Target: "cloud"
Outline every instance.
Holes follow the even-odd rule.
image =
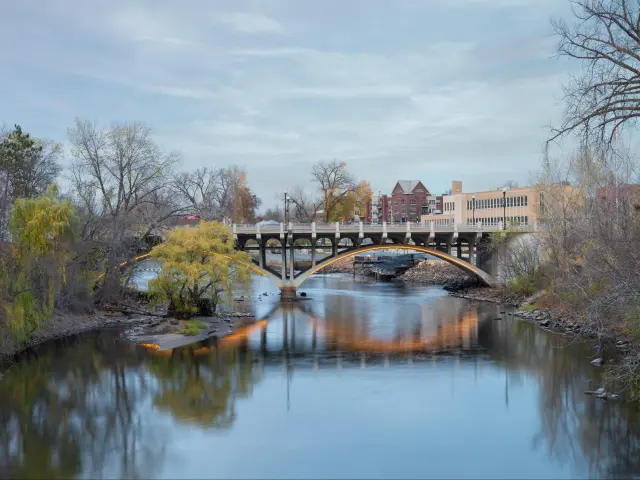
[[[13,74],[0,77],[0,103],[4,106],[0,123],[28,125],[33,134],[62,140],[74,116],[86,117],[108,126],[113,121],[142,120],[150,124],[163,148],[182,151],[183,168],[236,163],[246,168],[253,188],[268,202],[273,191],[307,183],[311,163],[334,158],[345,160],[356,176],[371,181],[376,190],[388,190],[397,178],[422,178],[432,191],[446,190],[454,178],[463,180],[466,188],[479,189],[509,177],[525,183],[527,170],[539,160],[546,125],[557,119],[560,111],[555,99],[569,70],[565,64],[550,58],[554,45],[549,36],[548,17],[555,14],[557,2],[543,0],[532,10],[532,0],[455,0],[440,3],[411,0],[371,0],[366,11],[341,1],[307,2],[276,0],[262,3],[258,14],[254,0],[195,0],[187,7],[176,0],[167,0],[160,5],[144,0],[134,6],[124,0],[92,4],[61,0],[54,8],[44,4],[38,9],[22,1],[0,6],[0,40],[8,44],[21,33],[17,26],[29,22],[35,34],[24,38],[20,51],[6,50],[2,63]]]
[[[214,23],[222,24],[240,33],[249,34],[280,34],[284,32],[284,26],[274,19],[258,13],[228,12],[216,15],[214,19]]]

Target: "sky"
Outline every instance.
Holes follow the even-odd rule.
[[[181,153],[181,170],[236,164],[246,169],[250,185],[267,207],[275,205],[284,190],[299,184],[311,190],[310,169],[316,161],[344,160],[357,179],[369,181],[375,191],[390,192],[398,179],[419,179],[434,193],[442,193],[457,179],[468,192],[498,187],[510,179],[526,185],[541,163],[543,145],[551,124],[557,125],[562,115],[562,87],[575,65],[554,56],[555,41],[549,19],[568,16],[569,0],[136,0],[1,0],[0,5],[0,42],[3,46],[0,82],[0,124],[18,124],[35,136],[62,142],[68,157],[67,130],[78,116],[109,128],[114,122],[143,121],[152,128],[159,146]]]

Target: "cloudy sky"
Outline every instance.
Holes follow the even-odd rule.
[[[358,178],[370,180],[375,190],[390,191],[396,179],[420,179],[435,193],[449,188],[452,179],[462,180],[466,191],[492,188],[511,178],[524,184],[539,164],[548,125],[559,120],[561,87],[570,70],[566,61],[553,57],[554,43],[549,18],[568,15],[568,0],[109,0],[1,0],[0,5],[0,41],[3,47],[0,81],[0,124],[19,124],[37,136],[65,141],[67,129],[78,115],[108,126],[115,121],[142,120],[150,125],[162,147],[182,152],[182,169],[237,164],[247,168],[250,184],[268,207],[276,202],[276,193],[297,184],[308,184],[310,166],[318,160],[343,159]]]

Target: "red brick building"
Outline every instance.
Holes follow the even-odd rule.
[[[432,195],[420,180],[399,180],[396,184],[392,192],[389,203],[389,215],[386,221],[391,222],[420,222],[420,218],[423,208],[428,209],[428,197]]]

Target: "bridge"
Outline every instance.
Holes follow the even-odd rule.
[[[502,225],[493,226],[473,225],[456,225],[437,226],[432,222],[428,224],[396,223],[368,224],[362,223],[342,224],[338,222],[327,224],[295,224],[290,222],[270,225],[250,224],[232,224],[232,233],[238,249],[252,253],[258,270],[276,284],[281,290],[283,299],[295,298],[297,290],[309,276],[344,258],[379,250],[406,250],[423,252],[443,260],[460,268],[481,284],[492,287],[498,285],[497,280],[476,265],[476,247],[480,239],[502,229]],[[310,250],[311,259],[308,268],[301,270],[294,270],[295,251]],[[276,251],[282,256],[279,271],[267,265],[267,250]],[[516,227],[521,232],[531,232],[536,230],[536,225]],[[318,259],[318,250],[325,254],[325,247],[329,254]]]

